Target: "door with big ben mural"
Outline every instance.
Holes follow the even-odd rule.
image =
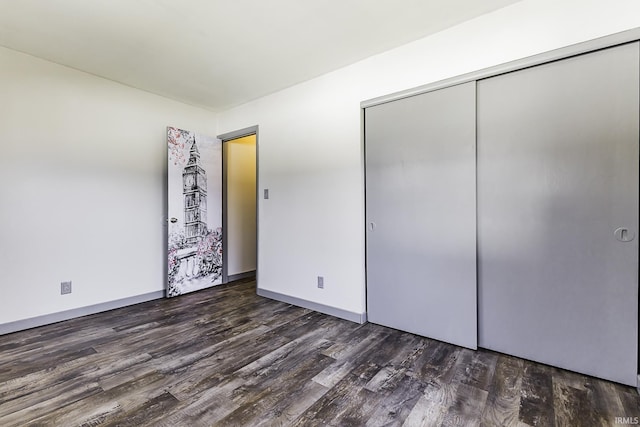
[[[222,264],[223,260],[222,241],[222,144],[220,140],[188,131],[172,127],[167,127],[168,155],[168,241],[167,254],[168,258],[167,289],[167,296],[171,297],[213,286],[222,283]]]

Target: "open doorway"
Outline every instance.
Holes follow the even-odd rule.
[[[223,245],[225,257],[223,264],[223,283],[231,282],[242,279],[255,278],[257,270],[257,238],[258,234],[257,225],[257,127],[218,136],[223,145]]]

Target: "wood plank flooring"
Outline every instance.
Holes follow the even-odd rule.
[[[473,351],[372,324],[360,325],[255,295],[255,281],[244,281],[166,300],[158,300],[0,337],[0,426],[319,426],[598,426],[621,425],[619,417],[640,417],[640,399],[635,389],[485,350]]]

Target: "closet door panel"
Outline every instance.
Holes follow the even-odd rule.
[[[639,45],[632,43],[478,81],[478,274],[479,346],[635,386],[637,381],[638,295],[638,233]]]
[[[475,82],[472,82],[391,102],[365,109],[366,204],[367,226],[367,305],[369,321],[470,348],[477,348],[475,176]]]

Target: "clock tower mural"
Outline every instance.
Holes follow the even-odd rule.
[[[207,231],[206,212],[206,182],[207,182],[205,170],[201,167],[200,156],[195,139],[190,150],[189,159],[187,165],[183,170],[184,218],[186,239],[186,244],[193,244],[198,242],[205,236]]]
[[[168,153],[168,259],[167,296],[172,297],[222,283],[222,144],[220,140],[173,127],[167,127]]]

